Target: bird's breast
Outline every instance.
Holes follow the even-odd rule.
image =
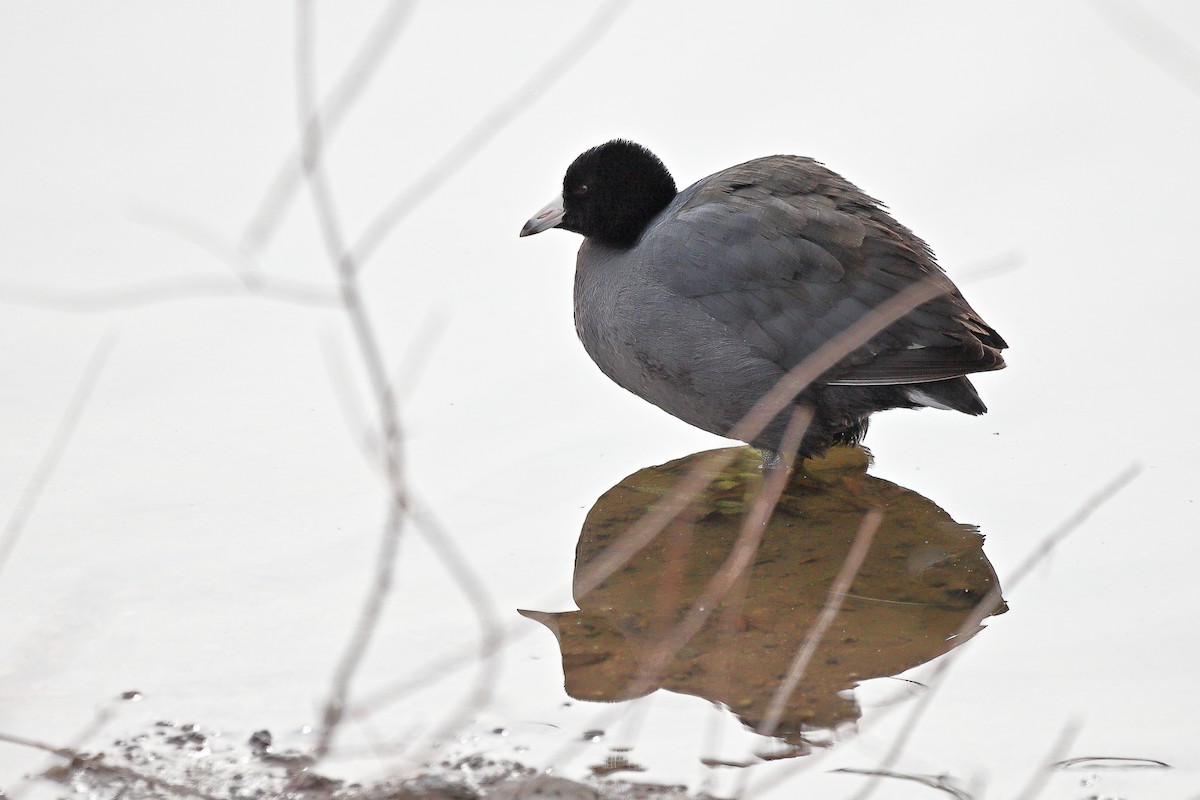
[[[618,385],[691,424],[723,434],[778,377],[779,368],[754,354],[740,336],[707,313],[701,305],[652,279],[648,271],[593,251],[586,260],[582,249],[575,283],[575,322],[580,341],[600,369]]]

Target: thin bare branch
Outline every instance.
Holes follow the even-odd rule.
[[[311,112],[315,80],[313,74],[311,2],[299,0],[297,4],[297,88],[300,120],[304,128],[303,163],[327,255],[337,271],[342,304],[355,336],[375,400],[384,443],[386,472],[397,502],[403,503],[401,464],[399,443],[400,429],[393,389],[388,379],[386,361],[355,277],[356,269],[353,256],[348,249],[331,187],[323,165],[323,130],[321,120]]]
[[[416,1],[393,0],[386,4],[379,18],[372,27],[366,40],[319,109],[312,112],[309,119],[301,121],[305,127],[318,119],[327,139],[333,135],[349,111],[378,72],[380,66],[411,18]],[[303,132],[296,147],[289,152],[239,240],[237,248],[243,254],[252,255],[262,251],[268,243],[288,205],[295,196],[305,176],[302,154],[306,145]]]
[[[343,308],[351,324],[372,387],[384,440],[384,459],[389,491],[388,511],[375,564],[375,572],[355,629],[338,663],[324,709],[314,752],[318,759],[327,755],[345,714],[351,682],[377,629],[384,605],[391,592],[396,554],[398,550],[408,501],[405,493],[400,458],[400,428],[393,395],[386,376],[385,362],[355,279],[331,190],[322,162],[321,120],[314,110],[313,8],[311,0],[298,0],[296,7],[296,79],[298,112],[303,136],[303,164],[325,246],[339,278]]]
[[[405,518],[414,512],[403,474],[401,429],[393,385],[388,376],[385,359],[358,284],[354,256],[348,250],[333,195],[323,164],[323,118],[313,110],[314,84],[312,0],[297,1],[296,80],[300,123],[303,127],[303,164],[327,253],[338,274],[344,311],[353,329],[355,338],[374,397],[389,497],[389,511],[375,562],[375,574],[354,632],[338,664],[324,711],[315,751],[317,759],[327,755],[348,706],[350,685],[373,637],[392,588],[394,568]],[[415,516],[420,531],[471,604],[481,624],[484,662],[500,648],[500,629],[482,583],[448,536],[436,525],[431,514],[423,512]],[[466,702],[472,709],[490,694],[492,682],[486,674]]]
[[[203,250],[228,267],[248,292],[267,295],[301,304],[326,307],[338,305],[338,297],[331,287],[316,283],[276,276],[264,275],[254,258],[234,248],[225,242],[220,235],[197,222],[159,208],[140,206],[130,212],[131,219],[143,225],[183,240]]]
[[[1043,562],[1058,544],[1084,524],[1096,511],[1126,488],[1140,473],[1141,467],[1135,464],[1128,467],[1081,504],[1071,515],[1042,538],[1038,545],[1017,567],[1006,582],[1010,593],[1017,588],[1037,565]],[[877,771],[886,772],[894,766],[937,693],[947,672],[962,652],[962,648],[955,648],[942,656],[925,680],[928,688],[916,701],[902,730],[892,741],[889,749],[877,766]],[[952,638],[962,640],[977,629],[988,616],[992,615],[1002,601],[1001,587],[997,584],[986,594],[962,623]],[[757,791],[764,791],[786,780],[796,770],[783,769],[754,786]],[[851,800],[866,800],[878,786],[878,778],[873,778]]]
[[[445,566],[449,575],[471,606],[480,626],[479,661],[480,669],[474,688],[469,692],[456,710],[448,714],[428,738],[432,742],[440,741],[444,737],[457,731],[465,721],[487,703],[493,693],[498,674],[496,656],[504,645],[505,635],[504,627],[496,615],[495,607],[482,579],[471,567],[452,539],[436,520],[431,511],[412,501],[409,512],[418,532]]]
[[[752,440],[814,380],[879,332],[917,307],[945,291],[931,278],[907,288],[878,306],[857,322],[833,338],[782,377],[775,385],[730,432],[730,439]],[[576,592],[586,593],[623,566],[681,512],[735,456],[734,452],[714,453],[697,463],[679,482],[670,493],[624,534],[605,552],[576,577]]]
[[[878,333],[924,303],[948,292],[939,275],[933,275],[909,286],[874,308],[856,322],[832,338],[784,375],[755,405],[750,412],[730,430],[728,437],[750,442],[812,382]]]
[[[84,770],[110,780],[119,778],[124,780],[144,783],[148,786],[163,790],[179,797],[194,797],[203,800],[220,800],[193,787],[164,780],[158,777],[141,773],[128,767],[107,763],[102,756],[93,756],[70,747],[57,747],[35,739],[0,732],[0,742],[35,749],[58,756],[68,762],[68,769]]]
[[[1016,800],[1034,800],[1042,791],[1064,755],[1070,748],[1080,731],[1080,724],[1075,720],[1065,725],[1038,770],[1031,778],[1024,790],[1017,796]]]
[[[1155,16],[1139,3],[1128,0],[1091,0],[1090,6],[1112,27],[1114,32],[1139,53],[1193,93],[1200,95],[1200,50],[1194,44]]]
[[[1098,510],[1131,484],[1141,474],[1142,466],[1136,463],[1128,466],[1085,501],[1066,519],[1042,539],[1040,543],[1018,566],[1012,573],[1007,582],[1011,589],[1018,585],[1067,537],[1080,527]],[[964,622],[961,631],[977,625],[987,614],[977,620],[971,619]],[[993,588],[993,592],[999,594],[998,588]]]
[[[848,590],[861,567],[883,518],[883,512],[877,508],[871,510],[864,516],[850,549],[835,579],[831,585],[824,604],[814,624],[808,631],[784,679],[776,689],[763,720],[757,732],[765,736],[773,736],[789,700],[802,679],[817,649],[840,610]]]
[[[552,85],[563,77],[599,43],[620,16],[630,6],[630,0],[609,0],[525,82],[480,118],[478,122],[399,195],[394,199],[367,225],[353,247],[353,261],[360,266],[366,263],[393,229],[428,197],[462,169],[473,157],[528,108]]]
[[[346,362],[334,336],[326,334],[319,337],[320,349],[329,379],[329,384],[339,407],[348,433],[364,457],[371,469],[377,469],[383,462],[383,456],[378,445],[378,439],[372,432],[364,409],[357,393],[353,391],[353,383],[349,366]]]
[[[129,209],[128,216],[135,223],[186,242],[205,251],[215,259],[224,264],[240,279],[246,284],[253,278],[258,266],[252,257],[233,248],[217,233],[201,223],[161,207],[145,204],[136,204]]]
[[[789,481],[801,440],[812,418],[811,408],[799,407],[794,410],[782,437],[779,463],[764,471],[758,492],[744,519],[728,556],[707,582],[702,592],[690,603],[685,617],[663,634],[640,662],[637,672],[623,688],[623,694],[630,696],[646,695],[654,690],[670,662],[703,627],[706,622],[745,575],[755,559],[763,535],[776,506]],[[593,728],[606,729],[627,713],[626,704],[617,704],[598,713],[590,723]],[[561,763],[573,758],[586,743],[580,739],[564,744],[552,757],[550,763]],[[584,596],[576,587],[575,594],[577,599]],[[736,609],[727,607],[727,612],[736,613]]]
[[[832,339],[785,375],[739,424],[729,436],[736,438],[753,438],[811,382],[831,366],[901,317],[944,291],[936,286],[935,277],[909,287],[871,311],[856,323]],[[665,527],[688,507],[704,488],[736,458],[737,450],[731,449],[711,453],[697,460],[669,492],[598,557],[575,576],[574,591],[580,595],[586,594],[623,566],[654,539]],[[410,692],[443,678],[451,671],[466,667],[472,648],[455,651],[432,663],[421,673],[378,689],[358,706],[379,707],[397,701]]]
[[[59,752],[52,753],[61,757],[63,752],[80,753],[80,748],[94,737],[116,716],[114,704],[110,703],[98,709],[92,720],[79,731],[65,748],[58,748]],[[16,800],[23,795],[26,787],[34,781],[44,778],[51,768],[49,766],[26,776],[22,782],[11,788],[8,794],[9,800]]]
[[[713,452],[700,459],[668,493],[600,555],[575,576],[574,590],[577,595],[585,595],[622,567],[656,537],[665,527],[688,507],[691,503],[736,457],[736,450]]]
[[[652,689],[671,659],[699,632],[707,620],[754,561],[767,525],[787,484],[800,442],[812,418],[811,409],[796,408],[785,431],[781,448],[782,463],[764,472],[758,494],[744,520],[728,557],[713,575],[681,621],[657,642],[645,659],[637,675],[626,689],[626,694],[637,695]]]
[[[8,281],[0,282],[0,303],[71,313],[87,314],[104,313],[168,303],[213,298],[245,298],[256,297],[321,308],[337,307],[337,296],[303,283],[259,276],[250,283],[233,278],[227,279],[205,274],[141,282],[98,289],[69,289]]]
[[[1020,585],[1038,564],[1042,563],[1062,540],[1079,528],[1097,510],[1124,489],[1142,471],[1139,465],[1131,465],[1111,480],[1099,491],[1087,500],[1063,522],[1043,538],[1039,544],[1018,566],[1007,580],[1010,592]],[[894,766],[914,732],[920,720],[931,705],[944,676],[963,650],[955,649],[946,654],[937,664],[926,680],[929,689],[918,699],[902,731],[894,738],[888,751],[878,765],[879,769],[888,770]],[[985,595],[972,613],[966,617],[954,637],[961,639],[977,628],[998,606],[1002,600],[1001,589],[998,583]],[[866,800],[874,790],[878,782],[872,780],[853,800]]]
[[[420,321],[419,328],[412,336],[394,370],[391,382],[395,389],[399,402],[411,397],[420,381],[425,370],[432,361],[447,327],[447,316],[434,308]]]
[[[78,752],[66,747],[57,747],[45,742],[22,736],[0,732],[0,742],[38,750],[61,757],[68,760],[82,756]]]
[[[25,488],[11,512],[0,535],[0,573],[2,573],[23,532],[26,523],[36,507],[38,501],[61,461],[81,419],[115,343],[115,335],[110,332],[99,341],[89,359],[55,431],[54,435]]]
[[[339,661],[332,680],[329,695],[323,707],[321,725],[314,750],[314,758],[321,759],[329,753],[336,733],[345,715],[349,700],[350,685],[364,657],[376,630],[386,601],[390,595],[393,583],[394,566],[399,549],[404,511],[393,504],[383,530],[375,562],[376,570],[354,631]]]

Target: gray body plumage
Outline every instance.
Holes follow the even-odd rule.
[[[856,187],[812,159],[774,155],[726,169],[688,187],[650,221],[632,247],[611,246],[588,238],[578,252],[575,286],[575,322],[580,339],[601,370],[621,386],[695,426],[723,435],[792,367],[903,288],[932,275],[947,292],[913,311],[853,352],[796,399],[817,412],[800,450],[806,455],[818,453],[833,443],[860,439],[870,413],[887,408],[926,405],[977,414],[986,410],[965,374],[1003,367],[1003,339],[974,312],[936,263],[928,246]],[[789,413],[783,413],[751,444],[775,451]]]

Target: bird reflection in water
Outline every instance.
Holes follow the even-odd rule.
[[[983,537],[972,525],[958,523],[932,501],[910,490],[866,474],[870,456],[860,447],[836,447],[822,459],[810,459],[792,476],[765,530],[751,567],[683,647],[653,668],[659,643],[685,617],[734,548],[745,515],[763,480],[759,452],[746,446],[686,511],[625,565],[586,594],[579,593],[580,575],[674,486],[705,452],[634,473],[604,494],[588,514],[576,551],[576,612],[521,611],[553,631],[560,645],[567,694],[578,700],[610,702],[633,699],[660,688],[725,704],[745,725],[758,729],[777,688],[821,610],[866,513],[875,507],[883,511],[882,522],[837,614],[773,730],[798,755],[859,718],[860,708],[852,690],[865,679],[895,675],[945,653],[982,629],[977,623],[959,631],[985,599],[993,606],[978,619],[1007,610],[998,593],[988,596],[999,582],[982,549]]]

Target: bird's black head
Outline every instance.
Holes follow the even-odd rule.
[[[649,222],[674,199],[676,192],[674,180],[659,158],[643,146],[629,141],[617,139],[595,147],[578,156],[566,171],[563,187],[563,218],[559,226],[607,244],[628,247],[636,241]]]
[[[614,140],[584,152],[569,167],[565,177],[562,195],[543,208],[523,226],[520,236],[532,235],[559,226],[611,246],[630,247],[635,243],[647,225],[677,195],[674,181],[662,162],[646,148],[626,140]]]

